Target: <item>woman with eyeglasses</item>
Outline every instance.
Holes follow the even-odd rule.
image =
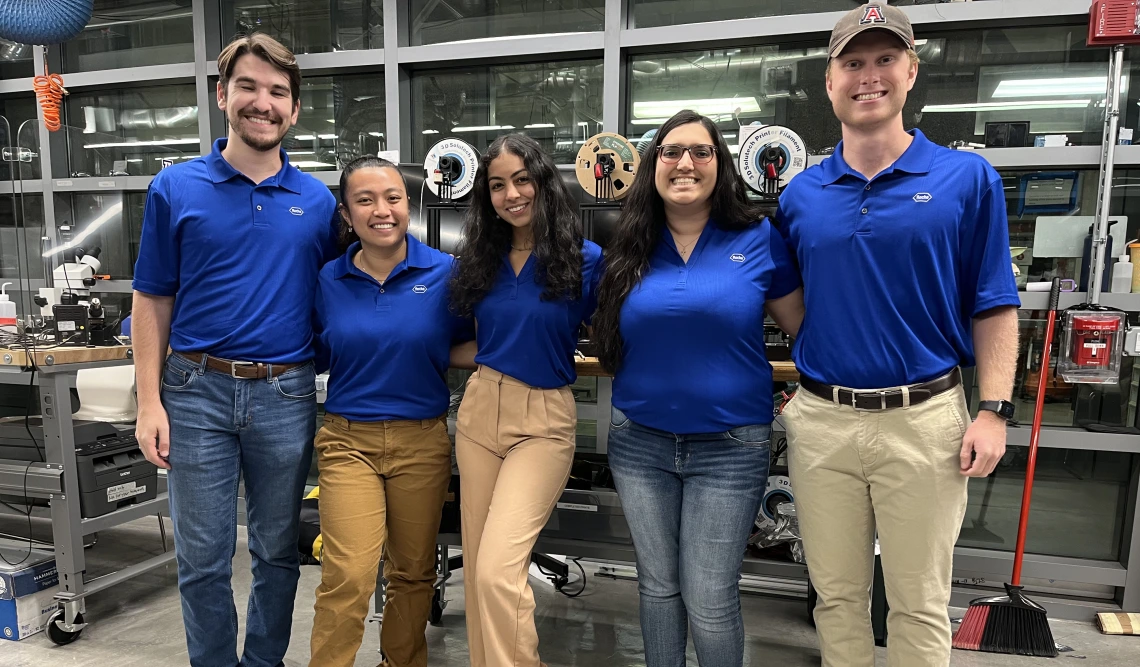
[[[654,138],[637,173],[606,254],[607,269],[599,288],[594,334],[602,365],[614,374],[608,457],[636,549],[641,623],[647,667],[683,667],[687,638],[691,630],[700,666],[739,667],[743,660],[744,637],[737,584],[747,540],[759,511],[768,473],[773,400],[772,370],[766,356],[763,327],[766,312],[787,332],[796,333],[803,318],[803,305],[799,274],[778,232],[750,201],[725,141],[712,121],[691,111],[681,111],[665,123]]]

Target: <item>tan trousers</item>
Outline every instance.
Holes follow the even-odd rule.
[[[948,612],[953,552],[967,505],[967,479],[958,471],[962,438],[970,421],[961,386],[917,405],[875,412],[859,412],[800,390],[784,411],[788,432],[790,473],[811,581],[819,595],[815,616],[824,667],[875,667],[869,592],[872,581],[876,529],[879,539],[888,605],[888,664],[892,667],[947,667],[950,658],[951,634]]]
[[[375,590],[378,565],[383,551],[388,584],[381,628],[381,644],[386,663],[394,667],[427,667],[426,630],[436,574],[436,539],[446,492],[451,476],[451,446],[445,418],[416,421],[354,422],[329,414],[316,438],[320,487],[319,503],[323,546],[321,583],[316,592],[315,615],[312,633],[310,667],[352,667],[361,643],[370,599]]]
[[[570,388],[538,389],[482,365],[469,380],[459,411],[456,435],[456,452],[460,473],[466,619],[471,667],[539,667],[538,638],[534,620],[535,601],[527,579],[531,552],[568,480],[575,448],[576,406]]]

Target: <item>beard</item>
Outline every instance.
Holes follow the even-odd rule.
[[[262,134],[254,134],[249,131],[251,122],[243,117],[245,111],[238,111],[227,114],[229,124],[246,145],[258,151],[265,152],[273,151],[278,149],[289,128],[282,120],[274,115],[268,116],[253,115],[253,117],[264,118],[277,122],[277,126],[265,126],[269,128],[277,128],[276,137],[268,137]]]

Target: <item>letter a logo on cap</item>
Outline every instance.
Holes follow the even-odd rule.
[[[863,17],[860,20],[860,24],[863,25],[874,23],[886,23],[881,6],[876,4],[866,5]]]

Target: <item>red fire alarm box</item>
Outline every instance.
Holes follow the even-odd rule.
[[[1140,2],[1136,0],[1093,0],[1090,9],[1089,31],[1087,42],[1089,46],[1110,46],[1120,44],[1140,44]]]
[[[1066,313],[1063,332],[1062,353],[1058,363],[1058,372],[1065,381],[1079,383],[1116,383],[1119,378],[1124,334],[1126,322],[1124,313],[1109,311],[1070,311]]]

